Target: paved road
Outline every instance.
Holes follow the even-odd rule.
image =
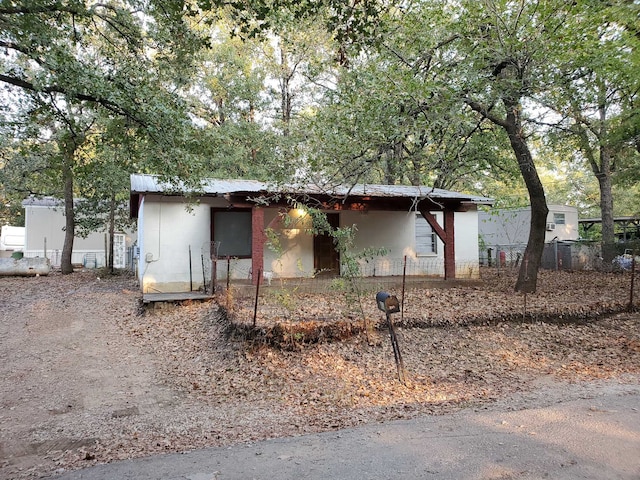
[[[379,480],[430,479],[434,480],[543,479],[563,480],[576,479],[640,479],[640,385],[603,384],[598,386],[540,390],[526,398],[513,399],[480,411],[469,410],[450,415],[372,425],[340,431],[260,442],[228,448],[214,448],[180,454],[171,454],[98,466],[61,475],[58,480],[156,480],[281,480],[294,479]]]

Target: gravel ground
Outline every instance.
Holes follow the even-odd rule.
[[[140,306],[140,295],[133,279],[123,276],[99,278],[95,272],[77,272],[72,275],[23,278],[0,278],[0,371],[4,382],[0,397],[0,478],[35,478],[118,459],[139,457],[161,452],[179,452],[205,446],[219,446],[431,414],[441,414],[513,398],[532,398],[541,385],[558,387],[602,381],[640,384],[640,315],[610,312],[622,311],[629,299],[629,274],[542,272],[538,293],[527,298],[527,311],[536,313],[522,316],[524,298],[513,293],[513,278],[484,271],[482,282],[471,285],[408,291],[405,326],[397,331],[407,376],[406,386],[399,383],[387,331],[379,326],[379,312],[367,311],[375,328],[368,341],[360,334],[346,340],[283,351],[255,343],[248,345],[225,335],[229,325],[214,302],[168,305],[144,311]],[[321,299],[308,295],[303,302],[310,313]],[[264,323],[276,320],[262,317]]]

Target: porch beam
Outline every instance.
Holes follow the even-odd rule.
[[[438,224],[436,217],[427,210],[421,207],[419,211],[432,228],[436,234],[444,244],[444,266],[445,280],[456,278],[455,249],[454,215],[454,210],[449,208],[444,208],[444,228]]]

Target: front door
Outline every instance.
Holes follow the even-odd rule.
[[[340,275],[340,263],[339,254],[335,247],[334,241],[333,237],[325,233],[314,236],[314,269],[317,274]],[[339,227],[339,213],[326,213],[327,220],[333,231]]]

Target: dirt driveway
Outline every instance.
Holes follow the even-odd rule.
[[[401,331],[403,353],[411,381],[402,387],[394,377],[393,354],[383,331],[372,347],[360,339],[315,347],[301,352],[281,352],[266,348],[247,348],[224,337],[215,304],[169,306],[141,315],[137,288],[130,277],[100,278],[91,272],[28,278],[0,278],[0,479],[39,477],[118,459],[139,457],[160,452],[174,452],[326,430],[435,413],[445,413],[532,389],[541,383],[605,379],[640,384],[640,339],[638,315],[620,315],[582,325],[506,324]]]

